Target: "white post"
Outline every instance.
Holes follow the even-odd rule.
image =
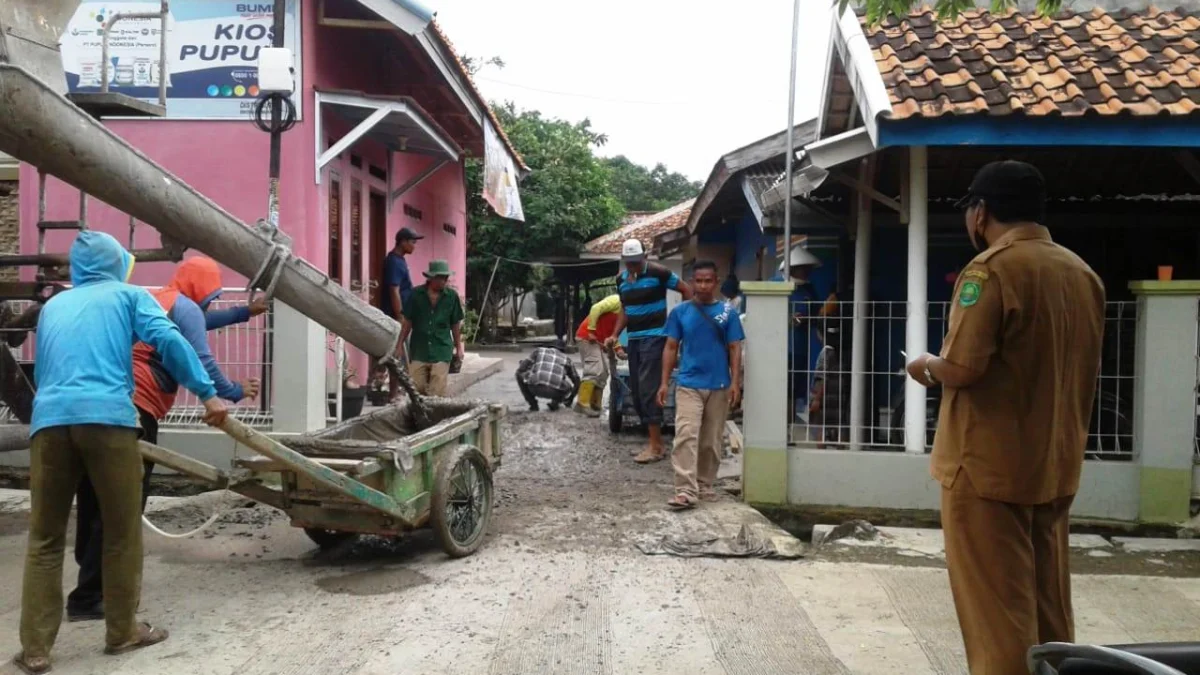
[[[870,383],[866,372],[867,358],[867,333],[868,327],[867,306],[869,291],[871,241],[871,202],[860,195],[856,231],[853,305],[850,422],[850,447],[853,451],[862,449],[866,415],[867,389]]]
[[[925,147],[910,147],[908,208],[910,219],[908,227],[908,265],[906,331],[906,349],[909,360],[927,352],[928,312],[927,304],[928,198],[927,153]],[[924,453],[926,432],[926,389],[911,378],[907,378],[905,389],[905,410],[906,452]]]
[[[273,432],[306,432],[325,428],[327,412],[325,378],[326,356],[325,330],[296,310],[277,300],[273,303],[274,313],[274,333],[277,338],[274,342],[272,372],[272,398]]]

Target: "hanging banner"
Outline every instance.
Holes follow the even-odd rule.
[[[490,120],[485,117],[484,122],[485,149],[483,185],[484,197],[498,215],[523,222],[524,216],[518,188],[518,174],[511,156]]]
[[[167,22],[167,117],[197,119],[247,119],[258,97],[258,51],[271,46],[273,38],[273,1],[239,2],[224,0],[170,0]],[[114,14],[157,13],[160,0],[123,0],[116,2],[82,1],[63,35],[61,49],[69,92],[98,92],[101,87],[103,26]],[[123,19],[113,25],[109,39],[108,76],[110,91],[154,102],[158,101],[161,19]],[[298,0],[288,0],[284,43],[296,57],[296,92],[301,91],[299,64],[300,45],[296,30],[299,23]],[[300,97],[292,96],[299,114]]]

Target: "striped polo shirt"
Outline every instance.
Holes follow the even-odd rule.
[[[643,273],[635,279],[631,279],[628,270],[623,270],[617,278],[618,291],[627,320],[628,336],[629,340],[665,336],[665,324],[667,316],[666,294],[668,290],[678,290],[681,281],[673,272],[659,265],[647,262]]]

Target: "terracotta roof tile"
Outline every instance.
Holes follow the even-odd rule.
[[[622,243],[629,239],[640,239],[648,252],[653,246],[655,237],[667,232],[686,227],[695,199],[691,199],[660,212],[628,221],[616,230],[587,243],[584,248],[587,253],[597,255],[620,255]]]
[[[1084,13],[1065,12],[1053,18],[1010,11],[1001,15],[975,9],[941,23],[927,6],[901,20],[891,18],[875,27],[863,27],[891,100],[893,119],[971,114],[1048,116],[1115,115],[1191,115],[1200,109],[1200,17],[1181,11],[1163,11],[1152,7],[1143,12],[1094,10]]]

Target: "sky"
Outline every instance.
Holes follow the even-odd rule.
[[[721,154],[786,129],[792,4],[786,0],[740,0],[720,3],[689,0],[608,0],[600,3],[577,0],[435,0],[425,3],[437,11],[437,19],[461,56],[504,59],[505,68],[486,67],[475,78],[485,97],[573,121],[589,118],[594,129],[610,139],[597,153],[607,156],[622,154],[650,168],[659,161],[697,181],[704,181]],[[827,52],[831,16],[829,0],[802,0],[796,100],[796,121],[815,117]]]

